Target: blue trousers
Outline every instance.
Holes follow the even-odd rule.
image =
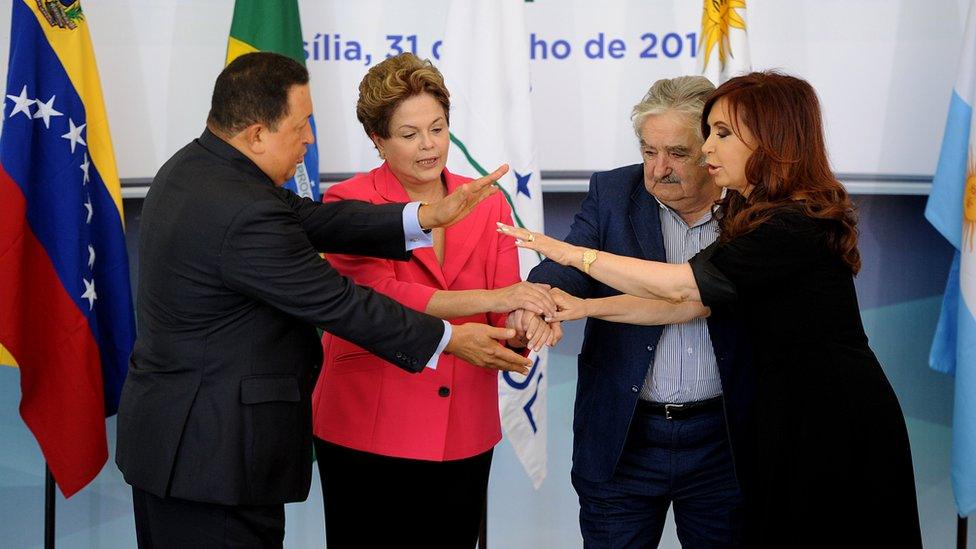
[[[579,497],[581,531],[586,549],[656,547],[661,538],[669,506],[673,504],[678,538],[683,548],[712,548],[739,547],[741,542],[743,499],[735,476],[724,417],[721,411],[706,412],[689,418],[668,420],[663,416],[646,413],[637,408],[620,460],[612,478],[605,482],[592,482],[573,474],[573,484]]]

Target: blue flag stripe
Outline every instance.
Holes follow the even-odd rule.
[[[20,1],[14,2],[12,24],[17,31],[12,38],[6,93],[17,96],[26,87],[27,97],[46,103],[53,99],[52,107],[62,115],[50,116],[48,128],[43,118],[33,118],[39,108],[36,103],[29,107],[30,119],[22,112],[12,115],[15,103],[4,96],[4,139],[0,140],[0,162],[25,196],[29,226],[46,251],[65,290],[85,317],[98,346],[105,389],[106,413],[115,413],[135,332],[131,303],[127,254],[119,211],[90,156],[86,145],[76,142],[73,153],[70,140],[61,136],[69,133],[72,122],[77,127],[87,122],[86,108],[30,9]],[[93,305],[83,295],[86,289],[84,279],[94,283],[96,298]],[[87,157],[89,164],[87,185],[81,167]],[[96,260],[90,270],[90,244]],[[92,211],[90,222],[85,204],[90,201]],[[84,141],[88,131],[82,130],[80,135]]]

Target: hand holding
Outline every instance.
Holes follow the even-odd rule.
[[[557,313],[547,320],[560,321],[574,320],[588,316],[586,300],[573,296],[558,288],[552,288],[549,293],[557,305],[559,309]]]
[[[552,347],[562,339],[563,333],[559,322],[547,323],[542,316],[523,309],[519,309],[512,312],[509,316],[507,326],[514,328],[517,332],[516,338],[510,341],[510,346],[515,347],[526,346],[537,352],[545,345]]]
[[[555,314],[556,306],[549,293],[550,286],[545,284],[537,284],[529,282],[519,282],[504,288],[500,288],[490,291],[493,299],[491,312],[502,313],[513,311],[517,309],[524,309],[531,312],[548,316]]]
[[[468,323],[452,326],[452,334],[445,351],[479,367],[498,370],[513,371],[527,375],[532,364],[530,360],[502,346],[499,342],[515,337],[515,330],[508,328],[499,328],[477,323]]]
[[[563,337],[563,332],[560,321],[550,321],[549,325],[552,331],[550,338],[550,340],[547,344],[551,347],[553,347],[559,343]]]
[[[421,206],[418,211],[418,218],[421,227],[425,230],[440,227],[447,227],[461,220],[479,203],[484,199],[498,191],[498,187],[494,183],[509,171],[508,165],[504,164],[491,173],[485,176],[462,185],[450,194],[439,200]]]

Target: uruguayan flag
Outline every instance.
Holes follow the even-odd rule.
[[[952,95],[940,156],[926,210],[926,218],[955,248],[941,313],[930,355],[930,364],[933,369],[955,375],[955,391],[951,474],[954,493],[959,514],[965,516],[976,510],[976,389],[976,266],[974,250],[974,229],[976,225],[976,149],[973,108],[976,103],[976,0],[970,6],[957,80]]]
[[[716,86],[733,77],[751,72],[747,27],[746,0],[703,0],[703,11],[699,39],[701,46],[697,53],[698,61],[698,72],[713,82]]]

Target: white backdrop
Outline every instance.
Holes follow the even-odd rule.
[[[810,80],[820,94],[824,107],[831,157],[835,170],[842,173],[927,176],[933,173],[961,43],[966,0],[749,0],[748,18],[752,60],[754,69],[779,68]],[[639,161],[628,118],[630,109],[654,79],[694,72],[690,34],[699,32],[701,4],[700,0],[537,0],[526,4],[528,30],[536,39],[533,73],[534,126],[541,170],[591,171]],[[121,178],[150,178],[165,159],[202,130],[214,78],[222,67],[233,4],[232,0],[86,0],[83,5],[92,31]],[[415,41],[418,54],[430,57],[432,44],[443,36],[448,0],[322,0],[300,2],[319,133],[321,172],[355,172],[373,167],[378,162],[354,115],[358,83],[367,68],[365,55],[374,63],[393,49],[387,35],[399,35],[405,50]],[[0,0],[0,78],[5,83],[11,0]],[[603,32],[603,58],[587,56],[584,46]],[[356,48],[349,41],[359,42],[362,58],[355,60]],[[324,59],[322,43],[329,44],[330,59]],[[341,60],[332,59],[338,40]],[[616,42],[612,58],[608,47],[615,38]],[[539,41],[546,41],[547,58]]]

